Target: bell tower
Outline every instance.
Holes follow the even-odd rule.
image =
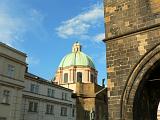
[[[134,77],[140,73],[143,74],[143,72],[136,73],[140,68],[140,64],[144,67],[141,63],[148,63],[146,59],[150,54],[153,54],[152,50],[156,48],[160,43],[160,0],[104,0],[105,25],[105,38],[104,42],[106,43],[107,66],[108,84],[108,106],[109,120],[135,120],[133,116],[134,116],[134,107],[135,93],[138,89],[133,85],[138,86],[141,84],[135,80],[141,77]],[[140,120],[147,119],[142,116]],[[133,77],[135,79],[132,81]],[[143,110],[142,113],[143,115]]]

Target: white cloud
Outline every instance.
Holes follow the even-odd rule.
[[[36,65],[40,63],[40,60],[36,58],[32,57],[27,57],[27,58],[26,62],[30,65]]]
[[[6,11],[1,11],[0,14],[0,41],[5,43],[9,45],[12,45],[14,41],[18,40],[20,36],[20,33],[21,35],[23,31],[24,33],[24,26],[25,28],[23,21],[21,19],[14,17],[13,17],[8,13],[4,12]]]
[[[59,27],[57,28],[56,29],[58,36],[62,37],[62,38],[66,39],[70,37],[77,36],[81,38],[84,38],[82,37],[87,36],[89,30],[94,27],[99,25],[100,20],[103,20],[103,9],[102,4],[97,4],[93,6],[89,9],[89,10],[78,15],[66,21],[63,21]]]
[[[40,27],[38,26],[42,26],[41,24],[43,20],[43,16],[36,10],[31,8],[29,8],[21,3],[19,0],[14,0],[16,1],[4,1],[1,3],[0,4],[0,42],[3,42],[11,46],[16,47],[15,44],[17,44],[24,41],[23,40],[23,39],[26,32],[31,31],[36,31],[35,28],[37,27],[40,32]],[[14,4],[11,2],[15,2]],[[22,7],[23,5],[23,9]]]
[[[101,33],[93,37],[93,40],[97,42],[98,42],[102,41],[105,37],[105,33]]]

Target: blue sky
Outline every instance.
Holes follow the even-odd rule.
[[[48,80],[52,79],[54,75],[61,60],[66,54],[71,52],[71,48],[74,42],[79,41],[82,45],[82,51],[92,57],[95,63],[96,67],[99,72],[98,75],[99,83],[101,83],[101,79],[106,78],[106,72],[105,49],[105,44],[100,40],[104,39],[104,32],[103,5],[102,0],[40,0],[0,0],[0,41],[5,43],[13,47],[26,53],[28,57],[27,56],[27,61],[29,68],[29,72],[40,76]]]

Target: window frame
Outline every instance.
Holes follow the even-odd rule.
[[[47,95],[49,97],[55,98],[55,90],[50,88],[48,88]]]
[[[77,82],[82,83],[83,77],[83,76],[82,72],[77,72]]]
[[[10,91],[8,90],[3,90],[2,103],[3,104],[8,104],[9,106],[10,93]]]
[[[68,73],[64,73],[64,83],[67,83],[68,81],[68,75],[69,77]]]
[[[94,81],[94,76],[95,75],[91,74],[91,78],[89,79],[91,79],[91,83],[94,83],[95,79]]]
[[[32,84],[30,86],[30,90],[33,94],[34,93],[38,94],[39,92],[39,85],[35,84],[30,83]]]
[[[15,66],[10,64],[8,64],[7,71],[7,76],[13,78],[15,77]]]
[[[5,117],[0,117],[0,120],[7,120],[7,118]]]
[[[61,116],[67,116],[67,107],[61,107]]]
[[[72,117],[75,117],[75,108],[73,108],[72,111]]]
[[[28,112],[38,112],[38,102],[29,101],[28,110]]]
[[[68,93],[62,92],[62,100],[68,100]]]
[[[54,115],[54,105],[48,104],[46,104],[46,114]]]

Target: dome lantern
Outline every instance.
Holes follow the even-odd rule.
[[[80,44],[78,43],[80,42],[77,42],[73,44],[72,48],[72,52],[76,52],[81,51],[81,47],[82,48]]]

